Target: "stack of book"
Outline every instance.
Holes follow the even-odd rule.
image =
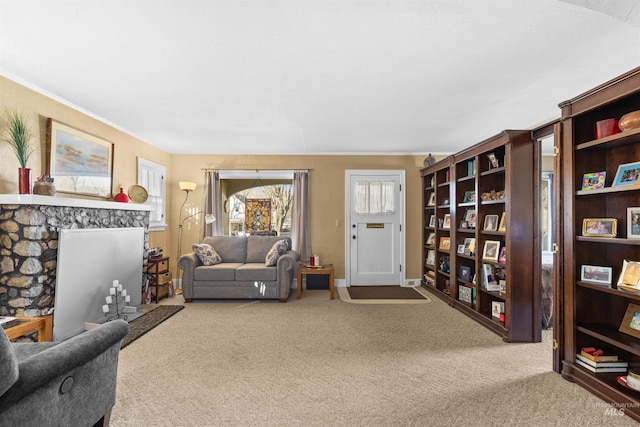
[[[583,348],[580,354],[575,355],[577,356],[576,363],[594,373],[626,373],[628,368],[628,362],[620,360],[617,355],[605,355],[602,350],[597,350],[594,348]]]

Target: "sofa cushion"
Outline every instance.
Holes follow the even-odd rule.
[[[204,244],[193,244],[192,249],[205,266],[208,266],[218,264],[222,261],[220,255],[216,252],[215,248],[208,244],[202,243]]]
[[[194,281],[232,281],[236,280],[236,269],[243,265],[242,263],[222,263],[217,265],[205,266],[199,266],[194,269]]]
[[[281,240],[285,240],[290,248],[290,240],[288,237],[278,236],[258,236],[252,235],[248,237],[246,263],[264,263],[268,253],[276,242]]]
[[[275,266],[280,256],[284,254],[288,249],[288,245],[286,240],[281,240],[274,243],[274,244],[267,254],[265,258],[265,266]]]
[[[204,238],[202,243],[208,244],[214,247],[222,259],[222,263],[242,263],[246,262],[247,248],[247,236],[209,236]]]
[[[277,277],[277,272],[276,267],[269,267],[265,266],[264,261],[260,263],[248,263],[241,266],[236,270],[236,281],[257,281],[264,282],[275,281]]]

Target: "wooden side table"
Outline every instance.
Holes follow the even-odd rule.
[[[151,258],[148,258],[147,262],[146,273],[149,280],[149,290],[151,293],[151,299],[155,299],[155,303],[158,303],[159,299],[169,295],[169,286],[171,286],[171,274],[169,271],[169,257],[155,257]]]
[[[330,297],[332,301],[334,298],[334,269],[332,264],[327,264],[322,266],[316,267],[311,267],[305,264],[299,265],[297,281],[297,299],[301,299],[302,285],[302,280],[304,275],[328,275],[329,277]]]
[[[37,331],[38,336],[38,342],[48,342],[52,341],[52,316],[44,316],[42,317],[17,317],[13,320],[2,324],[2,326],[10,340],[15,339]]]

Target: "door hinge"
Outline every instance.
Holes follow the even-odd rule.
[[[558,341],[555,339],[553,339],[553,341],[552,346],[553,350],[558,350],[559,348]]]
[[[558,146],[554,146],[553,151],[553,157],[557,157],[560,156],[560,150]]]
[[[552,252],[554,253],[558,253],[559,248],[557,243],[553,243],[552,248]]]

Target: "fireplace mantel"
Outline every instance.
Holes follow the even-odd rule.
[[[104,209],[112,209],[136,211],[149,211],[152,209],[149,205],[98,200],[38,195],[1,194],[0,195],[0,205],[33,205],[54,206],[77,207]]]

